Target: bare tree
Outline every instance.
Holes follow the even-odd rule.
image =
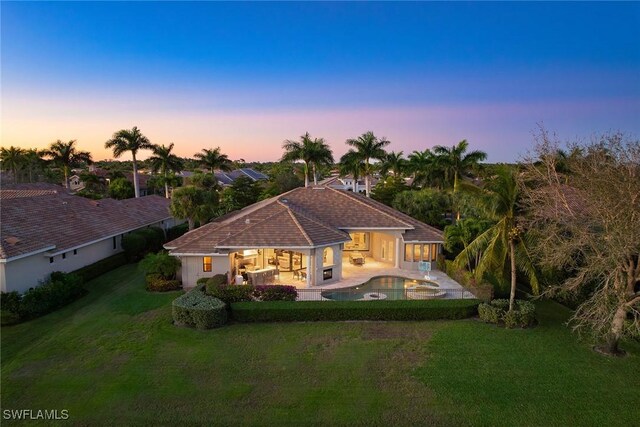
[[[560,159],[558,155],[560,143],[543,129],[538,136],[534,155],[526,161],[522,190],[526,207],[530,214],[528,228],[536,233],[536,252],[542,266],[565,271],[567,278],[549,289],[550,293],[560,290],[578,293],[588,287],[593,287],[585,301],[580,304],[571,319],[573,329],[581,333],[587,332],[599,341],[601,350],[613,354],[620,353],[619,342],[625,336],[639,336],[640,329],[640,141],[631,141],[621,134],[605,135],[588,143],[568,145],[576,155]],[[559,160],[564,163],[559,167]]]

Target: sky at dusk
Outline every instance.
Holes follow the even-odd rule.
[[[564,139],[588,138],[597,133],[620,130],[638,138],[640,127],[640,3],[176,3],[168,2],[118,3],[4,2],[0,3],[1,23],[1,146],[46,147],[51,141],[76,139],[80,149],[91,151],[97,160],[113,157],[103,144],[116,130],[138,126],[154,144],[176,143],[176,154],[190,157],[203,148],[220,147],[230,158],[251,161],[276,161],[282,154],[281,144],[308,131],[314,137],[324,137],[333,149],[336,159],[346,151],[345,141],[369,130],[392,141],[389,149],[406,153],[468,139],[472,148],[487,151],[490,162],[515,161],[532,146],[532,134],[540,123]]]

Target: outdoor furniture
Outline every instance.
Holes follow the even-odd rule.
[[[351,264],[358,265],[364,265],[365,261],[364,255],[359,252],[351,252],[349,256],[350,262]]]

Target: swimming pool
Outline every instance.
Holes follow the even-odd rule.
[[[438,286],[435,282],[423,280],[415,280],[402,277],[392,276],[377,276],[362,284],[354,287],[323,291],[321,296],[330,300],[341,301],[366,300],[381,300],[383,299],[392,300],[441,298],[447,293],[442,290],[437,290]]]

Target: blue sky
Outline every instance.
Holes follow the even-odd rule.
[[[566,139],[585,138],[597,133],[620,129],[638,137],[640,127],[640,3],[180,3],[158,2],[134,3],[2,3],[2,145],[43,146],[56,139],[78,139],[80,147],[93,151],[96,158],[110,157],[101,145],[116,130],[137,125],[155,143],[175,142],[179,154],[189,156],[202,148],[219,146],[233,158],[276,160],[281,154],[281,142],[306,132],[326,138],[338,156],[345,151],[344,140],[369,130],[392,141],[391,149],[407,153],[440,144],[451,145],[462,139],[489,153],[489,161],[514,161],[529,148],[538,122]]]

